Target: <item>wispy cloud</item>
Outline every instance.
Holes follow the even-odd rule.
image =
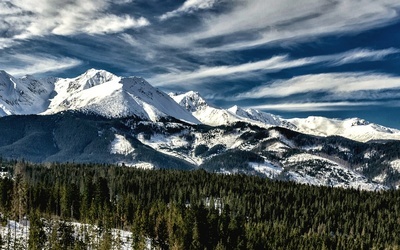
[[[166,13],[160,16],[159,19],[163,21],[173,17],[175,17],[183,14],[192,13],[198,10],[208,9],[212,8],[217,1],[218,0],[186,0],[179,8],[172,11]]]
[[[249,106],[245,108],[251,108],[260,110],[283,111],[293,111],[297,112],[308,111],[331,111],[344,109],[348,110],[349,108],[354,107],[373,105],[381,105],[381,102],[311,102],[307,103],[290,103],[270,104]]]
[[[332,93],[339,97],[342,93],[346,94],[359,91],[378,91],[390,89],[396,89],[400,88],[400,77],[381,74],[369,73],[330,73],[326,74],[305,75],[292,78],[288,80],[279,80],[267,85],[255,88],[247,92],[237,95],[237,99],[252,99],[270,97],[285,97],[297,94],[316,92],[323,92]]]
[[[65,1],[63,0],[38,0],[34,1],[28,0],[9,0],[1,3],[0,18],[0,33],[7,34],[7,39],[22,39],[31,38],[37,36],[44,36],[49,34],[64,35],[72,35],[82,33],[98,34],[113,33],[117,33],[129,29],[137,28],[149,25],[149,21],[143,17],[136,18],[129,15],[116,15],[109,12],[109,10],[112,5],[112,1],[106,0],[88,0],[84,1],[76,0]],[[119,1],[121,5],[127,1]]]
[[[390,49],[378,50],[358,49],[336,54],[301,58],[299,59],[290,59],[288,55],[275,56],[268,59],[255,62],[250,62],[238,65],[229,65],[210,67],[201,67],[192,71],[177,71],[165,74],[159,75],[149,79],[152,83],[158,86],[178,84],[180,83],[191,84],[197,84],[202,81],[200,80],[215,77],[245,77],[255,71],[261,71],[262,74],[281,71],[281,70],[304,66],[320,63],[339,65],[354,63],[360,61],[373,61],[380,60],[389,55],[400,53],[400,50],[392,48],[388,48]]]
[[[44,55],[38,55],[18,54],[16,55],[4,56],[0,58],[0,65],[2,65],[2,70],[6,71],[12,75],[18,77],[23,76],[29,74],[40,74],[48,72],[55,72],[75,67],[81,64],[81,61],[73,58],[65,57],[59,57]],[[9,62],[13,62],[13,66],[9,65]]]
[[[288,68],[305,65],[310,63],[309,61],[302,59],[289,61],[287,56],[276,56],[268,59],[255,62],[251,62],[243,64],[231,66],[202,67],[196,70],[192,71],[179,71],[166,74],[159,75],[148,80],[157,86],[172,85],[181,83],[192,84],[197,84],[199,80],[207,78],[216,77],[232,76],[243,77],[243,75],[237,75],[243,73],[247,73],[259,70],[267,71],[272,72],[281,70],[285,68]]]
[[[162,42],[171,46],[181,46],[194,47],[198,41],[222,37],[228,37],[233,38],[221,44],[207,47],[199,47],[198,50],[205,52],[238,50],[287,40],[314,39],[322,35],[350,33],[384,25],[395,20],[399,17],[398,9],[400,6],[400,2],[396,0],[384,0],[380,1],[368,0],[353,1],[341,0],[334,1],[326,0],[307,0],[294,2],[290,0],[275,1],[271,0],[246,0],[230,2],[235,6],[231,11],[214,16],[205,18],[202,27],[195,31],[186,34],[172,35],[161,37]],[[242,36],[236,36],[236,34],[242,34]],[[240,37],[240,39],[234,39],[234,37]]]
[[[137,27],[141,27],[146,26],[150,24],[148,20],[142,17],[138,19],[135,19],[130,16],[126,15],[122,16],[111,15],[107,15],[99,19],[96,19],[83,28],[82,26],[82,30],[87,32],[91,34],[108,33],[117,33],[124,30]]]
[[[381,60],[390,55],[400,53],[400,49],[391,48],[387,48],[389,49],[377,50],[361,49],[357,49],[336,55],[336,57],[332,62],[333,65],[341,65],[365,61],[377,61]]]

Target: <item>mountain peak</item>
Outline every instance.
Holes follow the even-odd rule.
[[[230,112],[240,117],[254,121],[263,123],[269,125],[278,126],[282,126],[282,124],[283,120],[282,120],[278,117],[274,115],[257,110],[249,108],[248,109],[244,109],[236,105],[228,109]]]
[[[0,84],[7,82],[8,82],[12,79],[15,78],[9,74],[5,71],[4,70],[0,70]]]
[[[175,102],[167,95],[161,91],[155,88],[142,78],[138,77],[119,77],[109,72],[102,70],[91,69],[76,78],[57,80],[55,84],[55,95],[50,101],[49,108],[42,114],[52,114],[67,110],[76,110],[98,114],[106,117],[115,118],[135,116],[144,120],[157,121],[164,117],[170,117],[190,123],[196,124],[200,122]]]
[[[6,75],[4,74],[10,75],[4,70],[0,70],[0,75]]]
[[[169,94],[171,98],[172,98],[180,105],[190,112],[193,112],[204,109],[207,107],[211,106],[206,101],[198,92],[192,91],[188,91],[188,92],[181,94],[171,93]]]
[[[88,89],[89,88],[108,82],[114,80],[118,80],[121,78],[107,71],[94,69],[92,68],[76,78],[71,82],[70,83],[68,87],[69,92],[71,91]]]

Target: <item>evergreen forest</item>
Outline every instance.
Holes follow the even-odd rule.
[[[34,164],[21,161],[1,161],[0,198],[0,207],[2,227],[7,227],[9,220],[21,221],[26,217],[30,222],[28,242],[20,242],[9,235],[2,235],[0,242],[3,249],[121,249],[121,243],[112,231],[118,229],[131,232],[129,243],[130,249],[142,249],[149,247],[156,249],[400,249],[400,190],[391,190],[376,192],[304,185],[239,174],[228,175],[212,173],[202,170],[186,171],[165,169],[161,170],[143,170],[122,166],[68,163]]]

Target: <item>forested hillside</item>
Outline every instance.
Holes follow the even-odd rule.
[[[111,228],[125,229],[132,232],[130,243],[133,249],[142,249],[149,244],[157,249],[398,249],[400,245],[400,191],[368,192],[359,190],[301,185],[290,182],[279,182],[253,176],[213,174],[202,170],[190,171],[166,170],[139,170],[132,168],[101,165],[59,164],[36,165],[20,162],[1,162],[4,178],[0,179],[0,206],[4,226],[7,219],[21,220],[26,214],[31,223],[28,243],[18,245],[23,249],[87,249],[91,247],[97,249],[110,249],[117,244],[109,232]],[[94,237],[90,232],[84,230],[74,233],[70,222],[79,222],[98,226]],[[1,242],[5,249],[10,240],[4,235]]]

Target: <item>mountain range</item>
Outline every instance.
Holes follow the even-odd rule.
[[[252,174],[282,180],[291,180],[308,184],[376,190],[399,187],[400,179],[400,131],[371,123],[359,118],[352,118],[344,120],[315,117],[287,119],[261,111],[234,106],[228,109],[220,108],[208,103],[199,93],[193,92],[167,94],[153,87],[141,77],[120,77],[102,70],[91,69],[76,78],[63,79],[54,77],[38,78],[27,76],[18,79],[0,70],[0,156],[11,159],[24,159],[36,162],[97,162],[122,164],[145,168],[170,168],[191,169],[202,168],[214,172]]]

